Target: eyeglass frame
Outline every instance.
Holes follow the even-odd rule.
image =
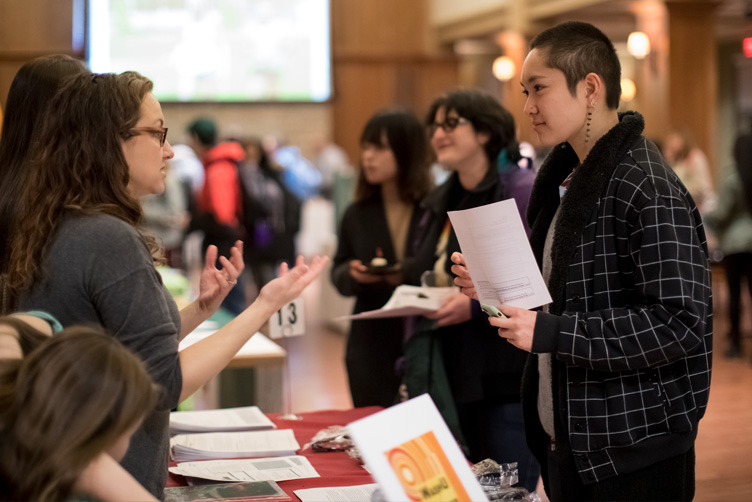
[[[449,133],[453,132],[456,128],[462,125],[470,123],[468,119],[459,116],[457,117],[446,117],[443,123],[434,121],[433,123],[429,124],[428,128],[429,136],[433,136],[438,128],[441,128],[445,133]]]
[[[168,128],[142,127],[136,127],[128,130],[128,134],[132,136],[148,134],[160,134],[154,137],[159,140],[160,147],[165,145],[168,129]]]

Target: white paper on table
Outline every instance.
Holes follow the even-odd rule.
[[[302,502],[340,502],[344,501],[353,502],[370,502],[373,492],[378,488],[378,484],[361,485],[341,487],[328,487],[305,489],[295,490],[294,493]]]
[[[219,432],[261,430],[276,429],[276,425],[267,418],[257,406],[210,410],[171,412],[170,417],[170,433],[175,434],[191,432]]]
[[[212,460],[192,462],[182,462],[173,467],[169,468],[170,472],[189,477],[228,482],[253,481],[282,481],[307,478],[320,477],[307,458],[302,456],[271,457],[270,458],[252,459]]]
[[[385,305],[379,309],[360,313],[348,316],[344,316],[337,318],[342,320],[349,319],[353,320],[381,318],[400,317],[412,315],[423,315],[436,312],[443,304],[447,298],[459,290],[455,287],[423,287],[407,285],[400,285],[395,290]]]
[[[293,431],[289,429],[275,430],[246,432],[182,434],[174,436],[170,441],[172,459],[179,461],[226,458],[287,456],[294,455],[300,447],[294,436]]]
[[[370,471],[388,501],[423,500],[444,500],[487,501],[486,495],[471,470],[464,456],[429,395],[425,394],[349,424],[347,428]]]
[[[470,209],[450,212],[448,214],[457,237],[466,263],[481,303],[493,306],[505,304],[521,308],[530,309],[546,304],[552,301],[535,259],[514,198]]]

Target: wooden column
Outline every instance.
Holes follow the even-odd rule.
[[[669,14],[669,124],[673,126],[687,126],[693,133],[695,142],[706,154],[710,160],[713,173],[717,173],[715,135],[717,124],[716,114],[718,85],[717,81],[718,67],[714,28],[714,17],[715,1],[684,1],[670,0],[666,2]]]

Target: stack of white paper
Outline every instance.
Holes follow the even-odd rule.
[[[292,456],[300,447],[295,438],[292,430],[286,430],[276,430],[247,432],[182,434],[174,436],[170,441],[172,459],[177,461],[230,458]]]
[[[174,435],[184,433],[211,432],[251,431],[277,429],[275,425],[255,406],[248,407],[198,411],[174,412],[170,414],[170,434]]]
[[[194,462],[182,462],[169,469],[173,473],[189,477],[220,481],[278,481],[320,477],[307,458],[299,456],[256,459],[213,460]]]
[[[360,502],[371,502],[374,491],[378,488],[378,484],[363,485],[336,487],[331,487],[315,488],[295,490],[294,493],[303,502],[328,502],[337,501]]]

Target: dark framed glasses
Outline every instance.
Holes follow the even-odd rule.
[[[439,127],[446,133],[450,133],[455,130],[459,126],[470,122],[468,120],[462,117],[446,117],[443,123],[441,122],[435,122],[429,125],[428,130],[430,136],[432,136]]]
[[[138,135],[142,135],[147,134],[152,136],[159,141],[160,146],[163,146],[166,140],[168,128],[158,128],[141,127],[128,130],[130,131],[127,132],[133,136]]]

